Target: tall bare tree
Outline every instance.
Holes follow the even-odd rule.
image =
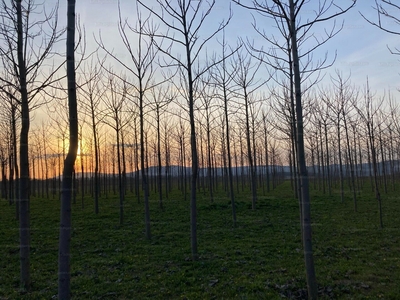
[[[78,119],[77,106],[76,87],[75,64],[75,0],[68,0],[67,15],[67,38],[66,42],[67,72],[68,103],[69,113],[69,147],[67,155],[64,162],[61,197],[60,222],[59,251],[58,284],[58,299],[70,299],[70,251],[71,229],[71,205],[73,193],[73,178],[74,166],[77,155],[78,147]]]
[[[236,85],[235,90],[235,94],[243,100],[242,109],[244,116],[244,123],[248,162],[251,181],[252,203],[252,209],[256,209],[257,193],[257,177],[256,164],[255,162],[256,158],[254,154],[256,146],[251,136],[254,136],[253,125],[254,120],[252,112],[253,112],[255,103],[260,101],[256,98],[255,93],[260,87],[264,85],[266,81],[261,80],[257,77],[260,67],[262,66],[261,61],[254,61],[249,53],[242,51],[238,51],[232,58],[231,64],[237,67],[233,80]]]
[[[236,69],[236,67],[229,69],[227,59],[228,53],[228,45],[225,37],[225,33],[224,31],[222,39],[219,43],[221,47],[221,56],[222,60],[219,66],[217,66],[210,71],[213,83],[217,86],[220,91],[219,93],[219,97],[223,102],[223,110],[225,126],[226,144],[226,153],[228,161],[229,190],[231,202],[233,225],[236,226],[236,212],[234,191],[233,180],[232,161],[231,140],[230,126],[231,126],[229,117],[232,112],[227,108],[231,106],[230,100],[234,97],[231,88],[233,83],[233,79]]]
[[[29,268],[30,262],[29,247],[30,243],[29,184],[29,143],[30,111],[39,104],[37,96],[57,79],[55,75],[62,66],[61,62],[57,67],[51,66],[49,71],[44,63],[50,58],[55,58],[54,46],[64,32],[58,30],[57,17],[58,4],[48,14],[44,3],[35,4],[34,0],[23,1],[19,0],[13,1],[1,0],[0,5],[0,40],[3,45],[0,49],[1,62],[8,76],[0,76],[0,89],[10,97],[14,97],[20,108],[21,120],[21,126],[19,148],[20,177],[19,182],[19,201],[20,241],[21,284],[24,289],[30,289],[30,275]],[[33,14],[40,11],[44,12],[37,18],[32,18]],[[9,87],[18,92],[16,94],[8,92]],[[42,36],[45,31],[47,37]]]
[[[202,74],[213,66],[205,66],[200,70],[196,72],[194,66],[199,63],[202,50],[208,41],[225,28],[229,21],[221,21],[215,31],[200,39],[201,30],[211,13],[215,4],[215,0],[211,1],[197,0],[177,0],[173,1],[163,0],[156,0],[160,10],[154,9],[142,0],[138,0],[138,3],[152,13],[166,29],[166,32],[153,34],[156,46],[167,57],[173,61],[167,65],[177,67],[180,71],[182,84],[183,96],[187,102],[187,110],[189,115],[192,174],[191,179],[191,199],[190,210],[191,242],[192,260],[198,260],[197,239],[197,207],[196,201],[198,166],[198,160],[194,103],[196,99],[196,84]],[[176,46],[182,48],[184,55],[174,52]],[[168,46],[158,41],[158,39],[167,40]]]
[[[365,126],[365,132],[367,139],[367,148],[369,151],[370,172],[372,172],[371,181],[373,178],[373,189],[378,205],[379,223],[381,228],[383,228],[382,202],[381,198],[380,185],[378,179],[378,157],[377,134],[377,130],[383,121],[378,118],[381,108],[383,104],[383,99],[374,100],[374,96],[369,87],[368,80],[364,92],[363,98],[361,102],[355,102],[353,103],[361,119]]]
[[[175,97],[175,93],[172,92],[170,87],[166,88],[160,85],[152,89],[152,99],[151,104],[152,109],[155,113],[154,117],[156,122],[156,134],[157,144],[156,148],[157,156],[157,183],[159,198],[159,203],[160,209],[163,209],[163,203],[162,180],[162,173],[161,144],[162,140],[161,131],[161,118],[165,113],[169,104],[173,101]],[[165,159],[167,160],[167,156]]]
[[[105,115],[103,122],[112,128],[115,132],[116,144],[112,145],[117,150],[115,155],[117,159],[118,182],[119,202],[119,208],[120,224],[123,224],[125,191],[125,170],[122,158],[122,154],[124,146],[123,139],[123,130],[129,122],[126,113],[128,111],[123,109],[126,105],[128,90],[126,83],[121,76],[116,78],[113,71],[109,69],[108,81],[105,85],[105,87],[109,92],[104,94],[103,98],[106,109],[103,112]],[[113,174],[115,174],[113,169]]]
[[[81,69],[83,82],[80,83],[78,92],[82,98],[81,104],[83,113],[88,116],[90,126],[92,131],[94,152],[94,210],[97,215],[99,211],[100,179],[99,176],[100,161],[99,132],[103,115],[101,109],[101,99],[106,90],[102,89],[101,80],[104,73],[100,67],[96,65],[93,58],[90,61],[82,65]]]
[[[353,196],[354,210],[357,211],[357,200],[355,178],[355,171],[354,160],[351,152],[350,139],[349,128],[349,124],[351,116],[350,114],[353,108],[352,103],[354,103],[354,99],[358,99],[358,91],[351,85],[350,80],[350,76],[345,79],[341,73],[337,71],[336,76],[331,78],[331,81],[334,87],[335,91],[334,95],[334,99],[336,103],[334,111],[339,115],[336,115],[337,121],[337,125],[338,127],[341,120],[343,123],[343,128],[345,132],[345,139],[347,147],[348,167],[350,167],[351,188]],[[343,200],[343,174],[339,174],[341,175],[341,195]],[[340,150],[339,153],[339,159],[341,159],[340,156]],[[339,126],[338,128],[338,136],[339,134]],[[342,173],[342,170],[339,171]]]
[[[321,22],[333,19],[346,12],[355,5],[356,1],[352,1],[349,5],[341,6],[333,0],[325,0],[319,1],[315,9],[315,3],[311,4],[305,0],[273,0],[269,1],[249,0],[250,4],[243,4],[238,0],[233,1],[251,10],[257,11],[264,16],[272,17],[277,25],[280,32],[283,36],[283,43],[281,49],[287,53],[287,49],[290,49],[291,57],[289,68],[293,68],[293,78],[289,81],[293,87],[295,103],[296,121],[297,150],[299,171],[299,178],[301,190],[301,216],[302,232],[308,291],[309,299],[316,299],[318,295],[318,291],[315,273],[312,246],[309,183],[308,175],[306,165],[304,141],[304,128],[302,95],[305,89],[304,84],[302,86],[302,76],[306,75],[313,71],[322,69],[326,60],[319,61],[314,65],[307,63],[303,59],[303,65],[301,65],[301,59],[308,58],[309,63],[309,57],[315,49],[322,45],[341,30],[334,27],[331,31],[326,31],[327,36],[321,40],[316,38],[316,43],[300,53],[298,48],[304,45],[305,40],[309,39],[312,34],[311,28]],[[302,18],[302,11],[312,12],[312,13]],[[313,5],[313,8],[307,8],[308,5]]]
[[[119,33],[128,55],[130,62],[127,62],[120,58],[109,50],[100,38],[98,45],[110,56],[126,69],[129,75],[133,75],[134,82],[128,84],[135,90],[136,94],[132,102],[138,106],[139,112],[140,155],[140,159],[142,183],[144,193],[145,215],[145,233],[147,238],[151,239],[150,220],[149,195],[149,183],[147,171],[145,167],[145,132],[144,128],[145,124],[145,116],[147,104],[147,94],[151,89],[160,84],[155,82],[154,77],[156,69],[154,63],[158,50],[153,43],[153,39],[155,28],[150,21],[150,16],[143,18],[141,13],[137,7],[136,12],[136,17],[137,21],[136,26],[132,26],[127,19],[123,19],[121,11],[121,7],[119,7],[119,18],[118,27]],[[131,41],[132,33],[137,42],[135,46]]]

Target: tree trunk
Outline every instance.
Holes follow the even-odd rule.
[[[339,166],[339,171],[340,189],[341,201],[344,202],[344,182],[342,156],[341,143],[340,124],[340,117],[338,114],[337,123],[337,136],[338,142],[337,146],[338,150]]]
[[[94,142],[95,159],[94,180],[94,202],[95,214],[99,214],[99,197],[100,193],[99,172],[99,147],[98,142],[97,131],[95,123],[95,117],[94,110],[91,111],[92,123],[92,127]]]
[[[229,194],[231,201],[232,216],[233,224],[234,228],[236,225],[236,211],[235,200],[233,183],[232,164],[231,152],[229,123],[228,114],[228,106],[227,89],[224,82],[223,90],[224,98],[224,108],[226,131],[227,154],[228,160],[228,165],[229,187]],[[225,65],[225,60],[224,63]]]
[[[159,198],[159,206],[162,211],[163,209],[163,203],[162,182],[162,170],[161,149],[161,143],[160,122],[160,115],[159,108],[158,106],[156,111],[157,115],[157,121],[156,119],[157,125],[157,162],[158,160],[157,167],[157,179]]]
[[[17,47],[18,53],[18,61],[21,101],[21,122],[20,145],[20,162],[21,176],[19,180],[19,196],[20,246],[20,265],[21,285],[26,290],[30,290],[30,225],[29,196],[29,163],[28,138],[30,123],[29,108],[26,78],[26,63],[24,57],[24,43],[22,17],[22,0],[16,0],[17,18],[18,43]]]
[[[347,147],[349,165],[350,165],[351,188],[353,196],[354,210],[356,213],[357,211],[357,202],[356,189],[355,178],[354,169],[354,165],[351,152],[350,143],[350,139],[348,130],[347,119],[344,113],[343,114],[343,119],[345,131]]]
[[[15,200],[16,206],[15,210],[16,216],[16,220],[19,220],[19,200],[18,202],[19,196],[19,170],[17,157],[17,140],[16,119],[16,108],[14,104],[12,106],[12,124],[13,152],[13,165],[12,170],[13,168],[14,188],[14,198],[18,200],[16,202]]]
[[[300,71],[297,43],[297,33],[294,0],[289,0],[290,8],[290,19],[292,50],[293,65],[295,90],[296,108],[297,140],[297,148],[301,189],[302,213],[302,227],[303,243],[305,262],[308,294],[310,299],[316,299],[318,295],[318,290],[314,265],[312,245],[311,222],[310,196],[309,193],[309,183],[305,158],[304,139],[303,122],[302,99]]]
[[[144,191],[145,219],[145,234],[147,239],[151,239],[150,222],[149,194],[149,186],[148,182],[147,171],[145,167],[145,151],[144,120],[144,107],[143,109],[144,95],[142,86],[142,82],[143,81],[139,80],[139,111],[140,133],[140,154],[141,152],[140,158],[141,166],[142,186]],[[139,74],[139,78],[141,78],[140,73]]]
[[[60,231],[59,246],[59,250],[58,287],[58,299],[64,300],[70,298],[70,251],[71,229],[71,202],[73,190],[73,176],[74,166],[77,154],[78,146],[78,122],[77,107],[74,52],[75,46],[75,0],[68,0],[67,17],[68,22],[67,31],[67,68],[68,90],[69,122],[70,138],[68,153],[64,163],[63,178],[62,177],[61,206]]]
[[[257,193],[256,180],[254,167],[253,158],[253,152],[251,146],[250,124],[249,107],[248,95],[247,94],[246,88],[244,88],[245,110],[246,133],[246,139],[247,151],[248,157],[250,178],[251,182],[252,200],[252,210],[256,209]]]
[[[207,170],[208,186],[209,190],[210,202],[214,202],[213,187],[212,169],[211,156],[211,138],[210,133],[211,133],[209,117],[207,112],[206,128],[207,144]]]

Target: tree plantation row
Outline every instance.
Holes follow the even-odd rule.
[[[75,0],[67,0],[67,25],[59,23],[59,3],[50,8],[33,0],[1,1],[0,46],[1,63],[0,92],[2,108],[0,150],[2,180],[1,193],[15,209],[19,221],[21,286],[26,291],[30,291],[30,196],[60,197],[58,293],[59,299],[69,299],[71,295],[70,279],[71,205],[79,193],[83,206],[85,195],[93,195],[95,214],[102,214],[100,195],[118,194],[119,224],[124,225],[125,196],[130,189],[143,202],[145,238],[151,240],[150,192],[157,192],[160,211],[174,184],[190,202],[190,238],[191,260],[199,260],[197,234],[197,193],[202,190],[213,202],[215,191],[223,188],[229,196],[233,228],[237,222],[235,196],[239,191],[249,190],[252,210],[257,210],[257,195],[269,192],[286,179],[290,179],[293,194],[299,201],[302,243],[304,256],[308,297],[315,300],[318,294],[312,247],[309,172],[315,177],[313,184],[329,196],[338,188],[344,202],[344,190],[350,188],[356,211],[358,193],[368,177],[379,206],[379,223],[383,227],[381,193],[395,188],[399,173],[399,109],[393,95],[379,96],[370,90],[367,78],[363,86],[354,86],[349,77],[338,70],[327,85],[320,85],[324,70],[334,64],[326,55],[316,61],[314,54],[344,29],[334,21],[354,7],[356,2],[322,1],[315,7],[307,1],[231,1],[236,8],[254,12],[258,17],[249,22],[258,36],[256,42],[241,36],[233,38],[229,28],[233,15],[231,9],[217,10],[216,1],[180,0],[173,1],[157,0],[151,4],[138,0],[128,9],[117,2],[118,22],[115,34],[119,37],[118,49],[99,32],[93,34],[93,42],[89,42],[84,27],[76,16]],[[381,17],[390,17],[384,7],[376,1],[379,22],[365,21],[382,28]],[[318,26],[324,29],[324,35],[316,37],[313,29]],[[381,1],[389,7],[399,8],[389,1]],[[259,26],[265,19],[271,22],[264,28]]]
[[[342,191],[344,181],[352,187],[354,179],[354,191],[359,190],[358,179],[367,176],[373,179],[375,174],[382,179],[381,189],[394,188],[399,171],[399,110],[392,99],[387,106],[382,100],[369,94],[360,95],[356,89],[340,81],[341,86],[336,90],[331,89],[329,96],[323,91],[307,102],[307,115],[310,119],[305,126],[306,152],[309,173],[317,178],[318,187],[331,194],[333,181],[339,180]],[[277,175],[289,177],[295,184],[296,169],[292,133],[290,129],[292,114],[289,103],[281,102],[283,106],[278,108],[278,100],[274,103],[265,100],[250,104],[250,111],[255,112],[247,117],[240,114],[245,108],[243,103],[237,102],[238,107],[229,124],[230,129],[232,169],[236,188],[244,185],[243,181],[250,176],[249,167],[249,157],[253,156],[253,166],[261,188],[269,190],[272,185],[276,185]],[[97,124],[101,133],[98,137],[97,152],[94,151],[93,132],[88,124],[83,123],[80,127],[80,146],[75,168],[78,185],[84,193],[89,185],[85,183],[90,177],[92,184],[90,190],[94,190],[94,176],[102,177],[103,193],[115,192],[119,176],[125,189],[133,189],[139,193],[140,147],[138,141],[138,119],[134,112],[121,110],[119,115],[122,120],[114,120],[116,124],[121,124],[117,141],[116,127],[107,118],[111,115],[103,98],[99,98],[97,103],[105,105],[104,114]],[[151,188],[161,190],[172,177],[187,178],[190,174],[190,150],[189,131],[184,120],[176,121],[172,111],[174,104],[164,105],[163,115],[157,119],[157,111],[146,111],[144,156],[147,173],[151,178]],[[32,129],[30,143],[30,167],[31,193],[47,197],[60,191],[62,168],[67,141],[66,121],[61,118],[67,113],[61,106],[55,110],[57,117]],[[197,123],[197,142],[199,146],[199,182],[208,189],[212,200],[214,180],[221,176],[226,186],[228,176],[225,125],[219,99],[209,95],[204,95],[213,107],[212,111],[208,111],[207,106],[198,108],[199,116]],[[2,196],[12,202],[14,196],[18,171],[14,156],[17,151],[16,137],[8,124],[3,123],[1,156],[2,178]],[[136,103],[126,103],[124,107],[131,105],[133,110]],[[83,111],[80,119],[87,120]],[[246,123],[250,124],[250,128],[246,128]],[[95,172],[96,160],[98,165]]]

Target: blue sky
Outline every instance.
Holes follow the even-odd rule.
[[[344,29],[335,37],[315,53],[315,59],[320,58],[327,52],[331,59],[337,50],[337,58],[333,67],[326,71],[328,76],[325,76],[324,84],[328,84],[329,74],[333,74],[336,68],[346,76],[351,73],[352,82],[356,85],[360,86],[364,85],[368,75],[371,88],[379,93],[390,89],[393,92],[400,87],[399,57],[391,54],[386,46],[393,48],[400,47],[400,36],[390,35],[369,24],[361,17],[360,12],[372,20],[377,20],[375,11],[373,10],[374,0],[358,0],[356,7],[342,17],[337,19],[338,24],[345,20]],[[116,53],[123,55],[124,49],[120,46],[117,28],[118,14],[118,0],[77,0],[77,11],[81,18],[81,23],[85,25],[89,44],[93,43],[92,38],[93,33],[97,35],[101,31],[103,39]],[[259,38],[251,26],[252,18],[249,12],[232,4],[234,16],[227,29],[227,35],[234,41],[237,36],[248,37],[255,39]],[[227,17],[229,4],[229,0],[218,0],[209,25],[215,28],[213,21]],[[121,0],[123,15],[134,22],[136,17],[133,0]],[[325,28],[329,30],[331,23],[321,23],[313,29],[316,34],[322,33]],[[272,33],[276,32],[270,25],[269,21],[265,19],[265,28]],[[352,0],[338,0],[337,3],[344,5]],[[397,26],[385,21],[387,26]],[[317,3],[317,0],[311,0],[310,3]],[[149,5],[155,1],[148,0]],[[400,15],[400,11],[394,12]],[[309,4],[308,9],[313,6]]]

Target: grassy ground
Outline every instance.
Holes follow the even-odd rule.
[[[251,210],[250,193],[237,195],[237,228],[232,227],[229,199],[221,191],[213,204],[200,192],[198,203],[198,237],[200,260],[195,262],[190,260],[189,205],[179,193],[165,201],[165,211],[159,211],[155,195],[151,203],[152,229],[153,238],[150,242],[144,238],[143,204],[139,204],[132,196],[127,196],[125,210],[125,225],[119,226],[117,198],[101,199],[100,214],[95,216],[91,199],[86,199],[85,208],[78,204],[74,204],[71,265],[72,281],[72,294],[74,299],[276,299],[283,298],[302,299],[306,297],[305,276],[300,234],[298,204],[292,197],[289,184],[285,183],[266,196],[260,195],[256,211]],[[400,196],[383,195],[384,229],[379,228],[378,207],[369,190],[359,197],[359,211],[355,214],[350,194],[342,204],[337,194],[330,197],[314,192],[312,200],[313,234],[316,270],[321,299],[400,299],[400,234]],[[58,200],[32,199],[31,204],[32,237],[31,242],[31,267],[32,291],[28,294],[20,294],[19,281],[18,227],[14,217],[14,206],[10,207],[6,201],[0,202],[0,299],[55,299],[57,292],[57,261],[59,206]]]

